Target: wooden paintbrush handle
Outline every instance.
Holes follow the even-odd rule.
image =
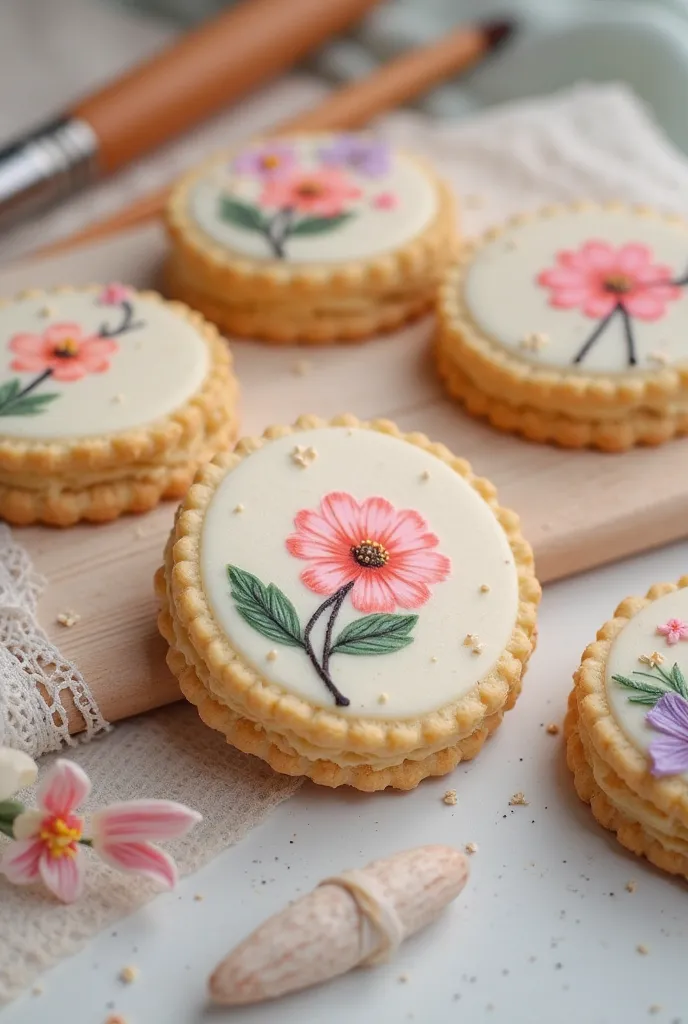
[[[287,69],[319,43],[359,19],[377,0],[247,0],[185,36],[173,46],[76,105],[69,113],[89,123],[98,138],[98,161],[101,171],[110,173],[189,128],[260,83]]]

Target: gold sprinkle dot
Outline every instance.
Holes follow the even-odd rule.
[[[197,902],[203,901],[204,897],[201,893],[197,893],[193,895],[193,900]]]
[[[554,736],[558,735],[560,731],[560,726],[556,723],[549,723],[546,727],[546,732],[550,735]]]
[[[122,968],[119,974],[119,980],[126,984],[131,984],[137,979],[140,973],[139,968],[133,965],[129,965]]]
[[[646,945],[641,943],[636,946],[636,951],[641,955],[648,955],[650,951]]]
[[[423,481],[426,481],[430,479],[430,473],[428,470],[424,470],[420,475],[420,479]]]
[[[234,507],[233,512],[235,514],[239,514],[245,511],[245,506],[241,503],[239,503]]]
[[[385,704],[389,701],[389,696],[387,692],[383,692],[378,695],[377,701],[380,705]]]
[[[271,649],[266,655],[266,661],[274,662],[278,657],[278,653],[276,649]]]
[[[467,633],[463,641],[463,645],[467,647],[471,647],[479,641],[477,634]]]
[[[488,584],[484,583],[483,585],[482,583],[479,589],[481,593],[486,593],[490,592],[491,588]]]
[[[430,658],[430,661],[433,663],[437,663],[439,659],[438,660],[438,656],[434,655],[433,654]]]

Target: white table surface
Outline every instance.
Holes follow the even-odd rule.
[[[41,994],[27,993],[0,1013],[2,1024],[104,1024],[109,1013],[120,1012],[128,1024],[321,1024],[406,1024],[482,1024],[639,1024],[648,1020],[688,1024],[688,923],[686,886],[626,853],[577,799],[564,759],[562,737],[546,734],[545,725],[562,721],[572,673],[585,646],[624,595],[644,592],[653,582],[675,579],[688,569],[688,541],[551,586],[546,589],[540,619],[540,640],[518,705],[476,760],[443,779],[425,781],[414,793],[361,794],[306,786],[245,839],[179,886],[96,938],[80,953],[44,975]],[[354,972],[328,985],[270,1004],[244,1009],[210,1009],[204,983],[217,961],[258,924],[332,872],[423,843],[477,842],[468,888],[437,923],[404,945],[392,964]],[[128,987],[117,979],[123,965],[138,966],[140,976]],[[457,788],[457,806],[447,806],[440,799],[448,786]],[[509,807],[509,797],[522,789],[530,805]],[[631,879],[638,884],[633,894],[624,888]]]

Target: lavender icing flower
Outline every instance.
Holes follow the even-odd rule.
[[[257,176],[262,179],[274,179],[282,176],[292,170],[298,161],[293,147],[286,143],[278,141],[272,141],[255,148],[246,150],[239,153],[232,163],[232,170],[237,174]]]
[[[646,720],[651,727],[662,735],[653,740],[649,747],[649,752],[653,763],[652,774],[657,777],[679,774],[688,770],[688,700],[674,692],[667,692],[647,715]]]
[[[344,166],[356,171],[360,174],[372,178],[380,178],[389,172],[391,165],[391,156],[389,148],[383,141],[351,134],[343,134],[336,138],[331,145],[323,149],[319,153],[321,160],[325,163],[332,166]]]

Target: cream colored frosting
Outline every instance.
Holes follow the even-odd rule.
[[[29,396],[57,395],[34,415],[11,415],[11,404],[6,415],[0,415],[0,436],[36,440],[51,440],[110,434],[150,424],[184,405],[201,386],[210,366],[207,344],[194,326],[163,303],[141,297],[132,291],[130,300],[133,311],[132,324],[138,325],[112,338],[112,351],[105,354],[102,368],[95,370],[91,361],[79,379],[61,380],[54,375],[40,383]],[[39,341],[22,341],[22,335],[45,340],[46,359],[49,354],[49,333],[56,325],[73,324],[77,345],[87,345],[103,327],[113,330],[124,321],[122,306],[99,304],[97,291],[67,291],[24,298],[0,307],[0,386],[16,378],[22,390],[38,377],[48,363],[41,363],[41,353],[32,369],[16,368],[25,366],[29,351],[41,346]],[[73,364],[81,362],[78,352]]]
[[[242,618],[231,595],[226,566],[235,565],[267,584],[274,583],[293,603],[302,629],[327,595],[312,591],[299,577],[314,563],[291,554],[285,540],[296,531],[294,519],[302,509],[319,511],[322,498],[333,492],[348,492],[359,504],[372,497],[384,497],[396,510],[415,509],[439,541],[433,549],[451,561],[449,577],[431,585],[428,602],[411,610],[396,606],[394,614],[417,614],[410,645],[383,655],[333,654],[330,664],[332,680],[352,702],[342,713],[384,718],[413,718],[438,708],[465,695],[492,667],[509,641],[518,610],[517,572],[507,538],[489,506],[458,474],[436,457],[401,440],[364,429],[322,428],[273,440],[247,458],[222,481],[207,510],[202,532],[201,569],[204,589],[216,619],[232,645],[262,677],[318,706],[336,710],[333,700],[302,648],[283,645],[263,636]],[[347,596],[342,605],[332,634],[336,637],[348,624],[364,617]],[[314,630],[314,649],[322,651],[326,614]],[[477,654],[463,642],[470,633],[485,647]],[[302,461],[293,457],[296,444],[306,453]]]
[[[465,283],[465,301],[470,315],[482,334],[525,361],[578,373],[600,372],[609,374],[629,372],[623,317],[616,316],[579,366],[571,362],[602,318],[586,315],[578,305],[572,308],[558,308],[551,304],[553,290],[537,282],[540,273],[558,267],[557,256],[565,250],[578,252],[585,243],[598,240],[617,248],[638,243],[650,249],[650,264],[670,266],[673,278],[682,277],[688,270],[688,234],[685,227],[658,216],[642,215],[627,209],[595,208],[577,210],[562,210],[548,216],[537,216],[519,225],[510,226],[479,249],[468,270]],[[637,370],[660,369],[662,365],[688,362],[688,288],[682,287],[680,297],[666,302],[660,316],[648,321],[632,315],[632,327],[638,355]],[[529,348],[527,338],[539,334],[541,347]]]
[[[418,235],[430,224],[438,210],[438,197],[434,183],[424,174],[419,164],[393,149],[389,169],[383,174],[370,176],[351,166],[339,167],[340,172],[351,186],[361,192],[359,197],[343,201],[343,210],[352,213],[346,223],[331,230],[302,236],[292,235],[286,242],[286,263],[335,263],[364,259],[397,249]],[[230,196],[256,207],[268,215],[274,214],[275,208],[260,203],[265,184],[257,174],[235,170],[235,164],[224,160],[213,165],[192,187],[189,198],[189,212],[195,222],[212,240],[233,253],[259,261],[276,259],[263,233],[236,226],[221,218],[219,213],[222,197]],[[299,168],[309,171],[323,171],[327,166],[319,154],[335,142],[338,136],[318,134],[288,141],[297,155]],[[310,215],[298,213],[299,218]]]
[[[688,588],[682,588],[654,601],[632,618],[613,642],[607,659],[606,672],[606,687],[609,704],[615,719],[631,742],[643,753],[647,753],[650,744],[658,735],[645,720],[650,707],[631,703],[628,698],[634,695],[632,691],[614,681],[613,676],[618,675],[631,678],[634,671],[652,672],[652,668],[639,660],[641,655],[649,656],[656,651],[665,658],[660,668],[670,671],[675,662],[688,680],[688,640],[682,640],[670,645],[664,636],[657,633],[657,627],[666,623],[670,619],[678,619],[688,623]],[[644,682],[653,682],[647,678],[641,677]],[[688,781],[688,772],[681,776]]]

